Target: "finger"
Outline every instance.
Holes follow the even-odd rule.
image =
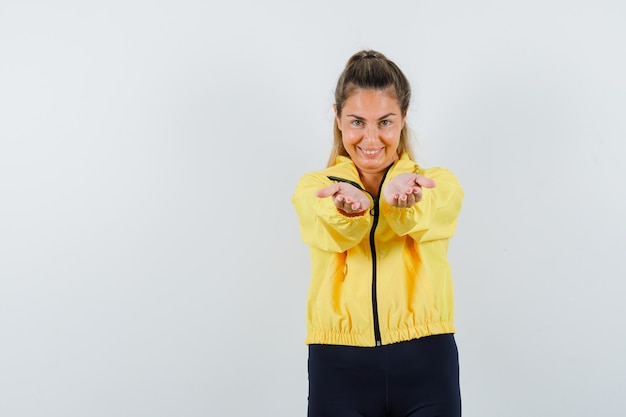
[[[418,203],[422,200],[423,194],[421,190],[419,192],[413,195],[415,199],[414,205],[416,203]]]
[[[406,208],[407,207],[408,195],[406,194],[401,194],[398,199],[398,207],[402,208]]]
[[[421,175],[417,174],[416,178],[415,179],[415,183],[419,185],[421,187],[428,188],[432,188],[436,187],[436,183],[433,179],[425,177]]]
[[[321,189],[316,192],[316,196],[320,198],[323,198],[331,196],[335,194],[339,191],[339,185],[340,184],[336,183]]]

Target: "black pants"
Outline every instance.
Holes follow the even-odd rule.
[[[459,380],[458,352],[453,334],[427,336],[414,340],[372,348],[329,345],[309,345],[309,394],[308,417],[461,417],[461,406]]]

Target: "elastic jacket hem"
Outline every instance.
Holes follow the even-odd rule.
[[[382,345],[386,345],[401,342],[417,339],[423,337],[434,335],[455,333],[456,329],[452,322],[440,322],[438,323],[429,323],[413,327],[409,327],[394,329],[381,333]],[[315,344],[342,345],[368,347],[376,346],[372,339],[371,333],[364,334],[348,333],[339,333],[324,331],[317,331],[313,330],[307,334],[305,341],[306,345]]]

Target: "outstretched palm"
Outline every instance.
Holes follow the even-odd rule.
[[[398,175],[385,184],[383,188],[383,197],[387,203],[395,207],[408,208],[422,200],[422,188],[434,188],[436,185],[436,181],[418,174],[410,173],[404,173]]]
[[[336,207],[340,210],[348,214],[359,214],[368,210],[371,204],[369,199],[365,192],[350,184],[342,182],[338,182],[329,186],[319,190],[316,194],[319,198],[332,197]]]

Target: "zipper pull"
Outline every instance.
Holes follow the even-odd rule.
[[[370,215],[372,216],[376,216],[377,211],[379,202],[378,198],[374,198],[376,199],[373,199],[373,205],[370,209]]]

